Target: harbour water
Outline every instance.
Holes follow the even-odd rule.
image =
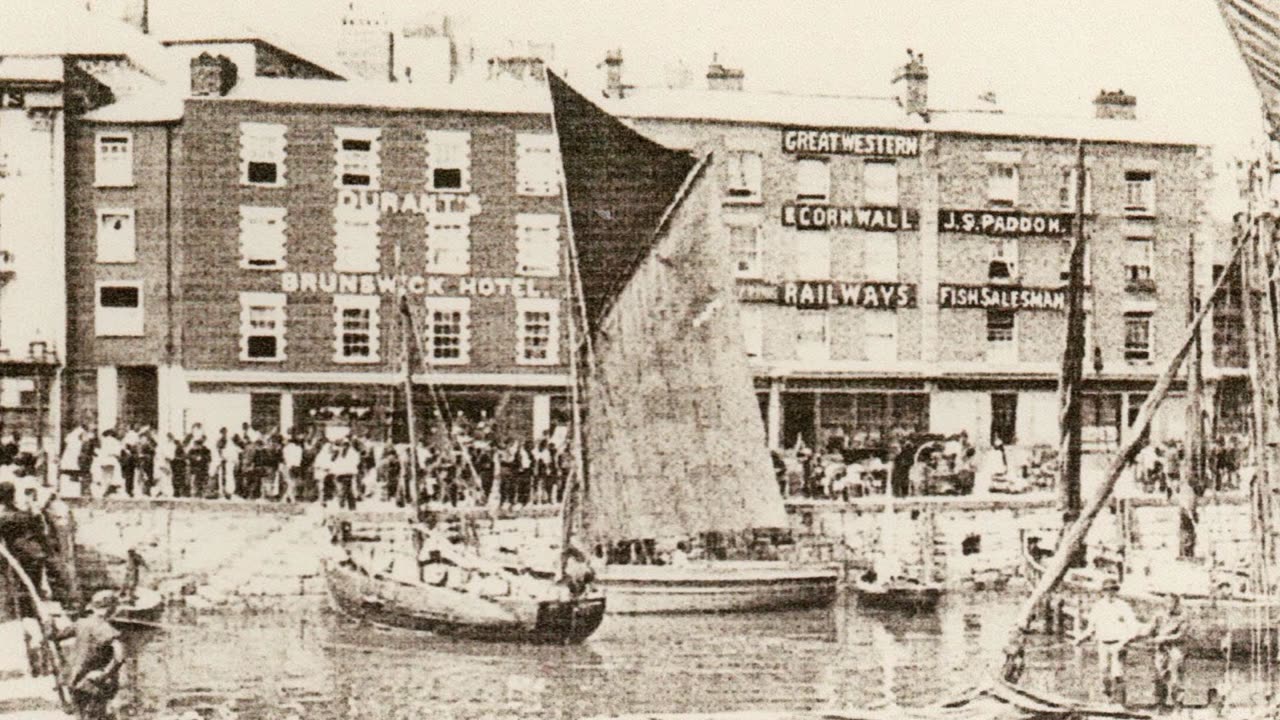
[[[915,616],[869,611],[844,598],[831,610],[728,616],[638,617],[611,616],[584,646],[536,647],[463,642],[362,625],[320,606],[259,615],[170,617],[173,628],[133,639],[125,695],[127,717],[163,719],[177,717],[330,720],[353,718],[406,719],[572,718],[626,713],[735,710],[769,708],[825,710],[892,702],[916,706],[949,697],[983,681],[999,656],[1020,597],[1014,595],[976,594],[949,597],[937,614]],[[1033,636],[1028,651],[1027,685],[1072,695],[1097,694],[1092,652],[1049,637]],[[1259,685],[1248,663],[1192,660],[1188,674],[1189,700],[1201,700],[1209,686],[1229,686],[1236,702]],[[1131,655],[1130,697],[1140,702],[1151,697],[1150,654],[1137,648]]]

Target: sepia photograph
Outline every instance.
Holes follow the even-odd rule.
[[[1280,717],[1280,517],[1280,0],[0,0],[0,720],[1270,720]]]

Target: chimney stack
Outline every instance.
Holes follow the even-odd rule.
[[[607,97],[622,99],[625,95],[625,91],[631,87],[623,83],[623,58],[621,49],[607,52],[603,63],[606,68],[606,86],[603,94]]]
[[[219,55],[215,57],[206,52],[191,60],[190,66],[191,80],[191,95],[196,96],[224,96],[235,86],[237,79],[237,66],[225,56]]]
[[[709,90],[743,91],[744,79],[745,75],[742,69],[726,67],[718,63],[718,55],[713,55],[713,62],[709,65],[706,77]]]
[[[928,121],[928,70],[924,63],[922,53],[918,55],[908,48],[908,63],[896,70],[892,83],[904,81],[904,86],[898,97],[899,104],[903,107],[908,114],[917,114]]]
[[[1096,110],[1096,117],[1100,119],[1113,119],[1136,120],[1136,96],[1126,94],[1122,89],[1112,92],[1101,90],[1093,102]]]

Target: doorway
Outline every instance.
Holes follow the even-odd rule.
[[[993,444],[998,438],[1004,446],[1016,444],[1017,409],[1017,393],[992,393],[991,398],[992,413],[991,418],[991,439]]]

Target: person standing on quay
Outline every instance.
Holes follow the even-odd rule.
[[[1122,705],[1125,701],[1124,665],[1126,645],[1135,638],[1143,634],[1144,627],[1137,619],[1131,606],[1125,601],[1118,597],[1119,582],[1108,578],[1103,585],[1103,596],[1093,607],[1089,613],[1085,632],[1076,638],[1075,643],[1079,646],[1091,637],[1097,640],[1098,665],[1106,698]]]
[[[210,478],[210,468],[213,462],[212,452],[207,446],[203,437],[196,437],[192,442],[186,452],[185,461],[185,470],[189,480],[191,495],[196,498],[207,498],[212,491],[216,494],[216,489]]]
[[[339,506],[353,511],[356,507],[356,479],[360,464],[360,456],[358,452],[352,449],[349,438],[343,436],[337,442],[333,456],[329,466],[339,497]]]

